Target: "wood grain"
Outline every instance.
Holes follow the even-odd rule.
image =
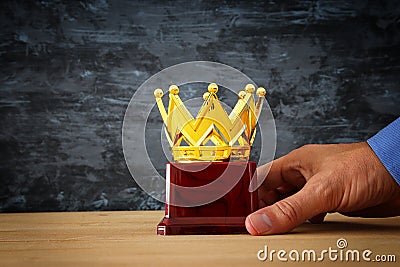
[[[254,237],[249,235],[175,236],[156,236],[156,225],[163,216],[163,211],[126,211],[122,212],[89,212],[0,214],[0,266],[189,266],[250,266],[290,265],[294,262],[267,261],[262,262],[257,259],[256,253],[266,245],[271,249],[299,250],[312,249],[319,251],[331,247],[336,250],[336,240],[344,237],[348,243],[347,249],[371,250],[374,254],[394,254],[400,261],[400,217],[384,219],[370,219],[350,218],[335,214],[329,215],[325,223],[317,225],[305,223],[289,234],[281,235]],[[339,266],[355,264],[361,265],[366,264],[361,262],[331,262],[326,258],[324,264]],[[374,263],[379,266],[395,266],[395,263]],[[309,266],[310,262],[299,262]],[[368,266],[375,265],[369,262]]]

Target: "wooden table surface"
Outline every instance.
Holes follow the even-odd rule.
[[[282,266],[293,265],[294,261],[282,262],[275,257],[272,262],[268,259],[264,262],[257,259],[257,252],[267,245],[269,250],[298,250],[301,254],[303,250],[312,249],[319,253],[324,249],[338,249],[336,242],[340,238],[346,239],[348,246],[341,251],[357,249],[361,251],[368,249],[372,251],[371,260],[376,255],[395,255],[398,264],[400,260],[400,217],[383,219],[370,219],[350,218],[335,214],[328,215],[325,223],[318,225],[306,223],[288,234],[280,235],[255,237],[248,235],[218,235],[156,236],[156,226],[163,215],[163,211],[125,211],[121,212],[85,212],[0,214],[0,266],[193,266],[266,266],[277,265]],[[326,254],[323,264],[336,266],[349,265],[365,266],[365,262],[330,261]],[[367,266],[396,266],[396,263],[369,262]],[[311,263],[306,260],[299,264],[316,266],[322,263]]]

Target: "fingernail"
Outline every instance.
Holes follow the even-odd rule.
[[[272,225],[270,218],[265,214],[263,213],[257,213],[249,216],[249,219],[251,224],[255,231],[257,231],[258,234],[263,234],[267,232],[271,229]]]

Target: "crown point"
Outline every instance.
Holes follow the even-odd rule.
[[[162,89],[159,88],[154,91],[154,96],[157,98],[162,98],[163,94],[164,94],[162,90]]]
[[[245,88],[245,91],[248,93],[253,93],[255,90],[255,86],[252,84],[247,84]]]
[[[175,95],[179,94],[179,89],[177,85],[171,85],[169,88],[170,95],[171,94]]]
[[[266,95],[266,91],[265,88],[261,87],[260,86],[257,90],[257,92],[256,92],[259,97],[262,97]]]
[[[244,99],[245,95],[246,97],[246,92],[244,91],[240,91],[238,94],[239,99]]]
[[[203,95],[203,99],[206,100],[209,98],[210,94],[209,92],[205,92]]]
[[[218,85],[215,83],[210,83],[208,87],[208,92],[211,93],[217,93],[218,91]]]

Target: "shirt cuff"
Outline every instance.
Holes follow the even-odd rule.
[[[371,138],[366,141],[372,149],[388,171],[400,186],[400,118],[398,118]]]

